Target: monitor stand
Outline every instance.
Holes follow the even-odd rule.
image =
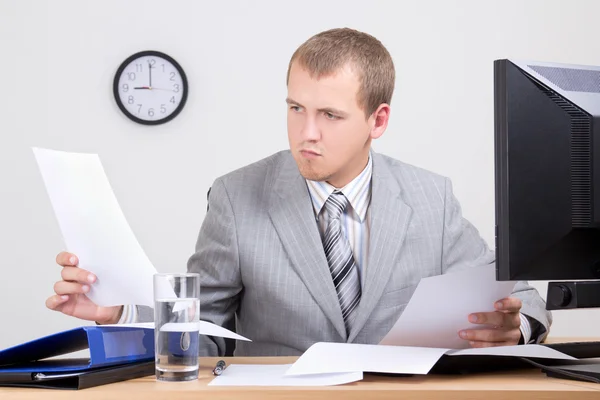
[[[587,280],[583,281],[549,282],[548,286],[546,306],[546,310],[574,309],[579,308],[600,308],[600,281],[592,281]]]

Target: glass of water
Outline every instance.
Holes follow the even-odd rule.
[[[198,273],[160,273],[154,275],[155,353],[156,376],[157,380],[168,381],[186,381],[198,379],[199,335],[199,319],[200,305],[199,301],[200,289],[200,278]]]

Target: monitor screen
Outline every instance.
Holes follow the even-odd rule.
[[[495,159],[496,214],[496,268],[498,280],[559,280],[600,279],[600,67],[521,61],[504,59],[494,61]]]

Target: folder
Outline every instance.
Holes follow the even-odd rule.
[[[76,390],[148,376],[155,374],[155,365],[154,360],[150,361],[133,362],[108,366],[63,372],[58,371],[57,364],[48,360],[44,360],[19,368],[0,371],[0,386],[11,387],[30,387],[52,389],[69,389]],[[77,359],[59,360],[66,361],[70,364],[76,363]]]
[[[0,386],[18,386],[49,387],[71,389],[79,389],[154,374],[154,330],[150,328],[105,326],[83,326],[43,337],[0,351]],[[87,349],[89,350],[89,357],[81,358],[52,358]]]

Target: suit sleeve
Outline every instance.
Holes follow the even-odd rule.
[[[460,205],[453,193],[451,181],[446,178],[444,194],[444,214],[442,264],[442,273],[446,273],[467,268],[488,265],[495,263],[495,256],[474,226],[463,217]],[[519,298],[522,302],[521,314],[526,316],[531,326],[531,341],[540,343],[547,335],[552,322],[552,314],[545,309],[546,305],[537,290],[524,281],[518,281],[511,296]]]
[[[195,251],[188,261],[188,271],[200,274],[201,289],[200,294],[200,319],[230,329],[234,329],[235,315],[239,305],[239,297],[242,290],[242,284],[239,266],[238,243],[237,239],[235,218],[228,193],[222,181],[218,179],[209,191],[207,213],[200,229]],[[210,337],[202,335],[200,345],[200,354],[204,356],[223,356],[226,351],[226,340],[219,337]]]

